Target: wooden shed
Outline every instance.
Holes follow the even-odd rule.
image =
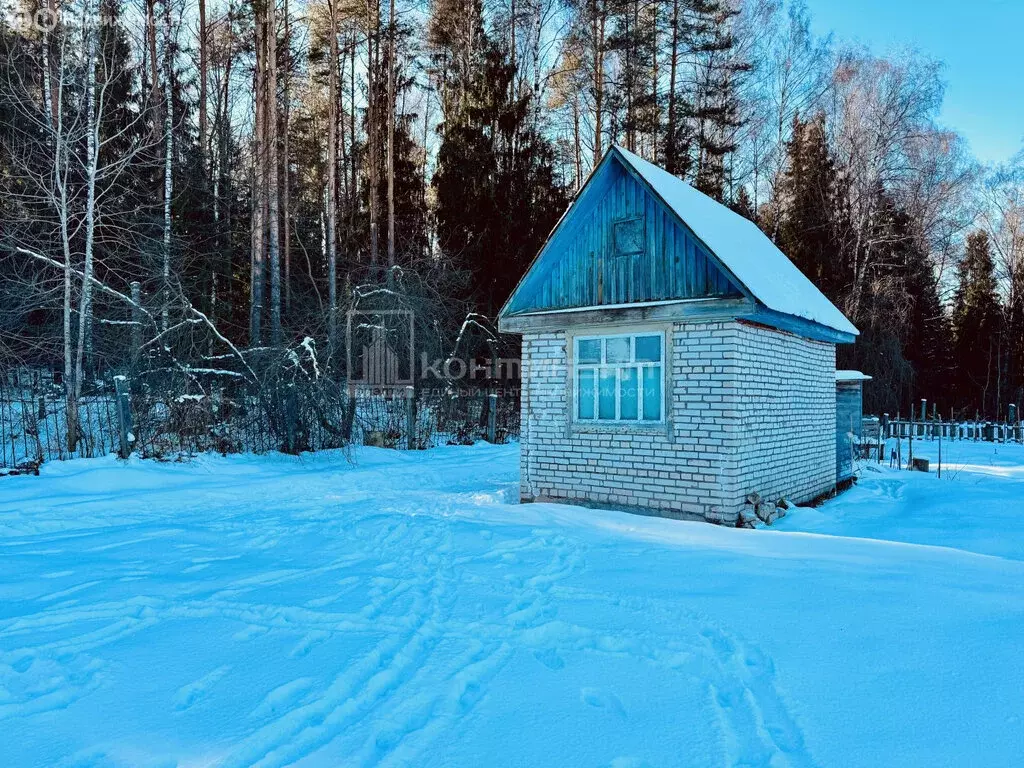
[[[858,371],[848,370],[836,370],[836,466],[837,484],[849,481],[854,475],[856,449],[862,436],[863,410],[863,384],[872,378]]]
[[[836,481],[836,413],[835,344],[854,342],[858,331],[753,223],[704,195],[676,177],[619,147],[610,149],[567,210],[498,317],[501,330],[522,334],[521,499],[565,501],[734,524],[752,493],[768,500],[806,501],[832,489]]]

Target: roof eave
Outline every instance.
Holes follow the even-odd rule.
[[[858,334],[855,328],[853,333],[811,320],[780,312],[769,308],[757,301],[756,308],[753,312],[738,318],[774,328],[810,339],[835,344],[850,344],[855,342]]]

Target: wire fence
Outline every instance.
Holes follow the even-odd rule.
[[[77,402],[77,441],[69,441],[68,402],[61,385],[46,372],[0,372],[0,474],[35,472],[42,462],[103,456],[128,451],[144,458],[173,459],[211,451],[229,453],[284,451],[293,453],[334,449],[356,444],[403,449],[423,449],[445,444],[469,444],[483,439],[501,443],[519,438],[520,401],[517,389],[501,390],[440,388],[371,393],[349,392],[344,386],[312,392],[283,388],[283,394],[262,392],[243,387],[213,389],[203,393],[170,393],[147,386],[126,387],[128,408],[120,413],[117,389],[112,378],[97,380]]]
[[[68,405],[61,388],[50,380],[37,375],[0,375],[0,469],[31,468],[43,461],[93,457],[105,455],[117,449],[117,424],[112,399],[100,388],[83,395],[76,404],[79,439],[72,447],[68,441]]]

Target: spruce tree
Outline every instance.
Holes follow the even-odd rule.
[[[757,223],[756,211],[754,210],[753,203],[747,191],[746,187],[740,187],[735,199],[730,205],[730,208],[745,218],[753,222]]]
[[[692,0],[689,4],[693,15],[691,44],[695,65],[695,85],[689,105],[695,157],[694,187],[720,202],[733,197],[727,166],[729,156],[738,149],[737,132],[744,125],[739,96],[741,81],[752,66],[740,58],[736,38],[733,33],[733,23],[739,12],[738,7],[726,0]]]
[[[958,266],[957,275],[958,282],[952,312],[952,326],[956,366],[954,378],[954,390],[958,396],[959,405],[970,413],[976,409],[984,415],[994,416],[996,377],[1000,347],[1000,309],[994,265],[987,233],[977,230],[968,236],[964,257]]]
[[[913,387],[917,397],[926,397],[933,400],[946,394],[950,372],[950,324],[941,302],[936,276],[930,259],[913,238],[906,236],[895,250],[897,258],[901,258],[902,283],[909,302],[903,346],[905,357],[914,369]],[[911,223],[906,214],[901,212],[901,223],[908,231]]]
[[[805,123],[794,116],[792,136],[786,147],[788,160],[780,188],[780,194],[774,205],[778,218],[778,244],[800,270],[833,301],[841,301],[844,281],[837,230],[836,196],[837,176],[825,133],[825,117],[820,115]]]
[[[457,71],[447,73],[449,94],[442,94],[442,103],[447,105],[432,186],[434,191],[437,243],[449,263],[468,274],[470,293],[478,308],[488,314],[495,314],[525,270],[567,203],[565,191],[554,176],[554,152],[549,142],[534,126],[530,94],[518,95],[514,88],[516,72],[506,56],[481,28],[473,37],[481,49],[469,57],[483,61],[464,80]],[[443,59],[457,61],[461,56],[446,52]]]

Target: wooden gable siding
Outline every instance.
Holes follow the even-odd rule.
[[[678,299],[741,296],[741,292],[718,266],[711,255],[658,199],[616,160],[599,170],[547,245],[516,293],[508,309],[508,314],[536,311]],[[639,217],[643,224],[644,252],[632,255],[616,255],[613,240],[613,222]]]

